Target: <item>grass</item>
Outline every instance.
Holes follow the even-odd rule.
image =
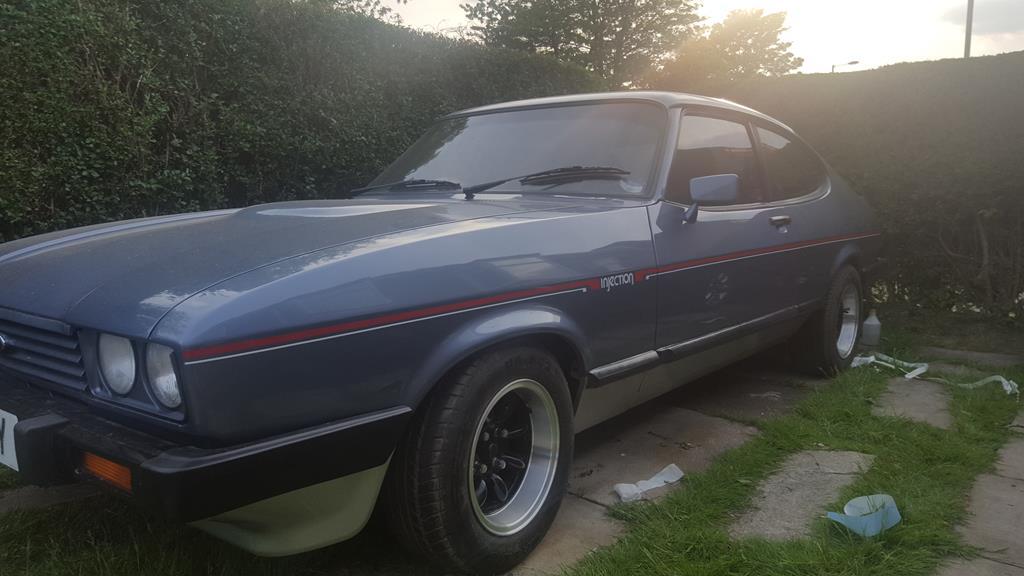
[[[918,345],[977,351],[996,352],[1020,355],[1024,350],[1024,320],[1018,319],[1014,321],[968,312],[957,313],[926,310],[907,305],[886,305],[879,310],[879,317],[883,323],[883,333],[911,340]]]
[[[5,468],[0,468],[0,490],[4,490],[14,488],[19,485],[17,474],[13,471]]]
[[[844,373],[829,387],[805,400],[791,415],[764,424],[760,437],[720,457],[707,471],[687,477],[682,487],[660,503],[621,506],[613,512],[630,525],[626,536],[616,544],[591,555],[568,573],[575,576],[615,574],[658,575],[869,575],[906,576],[931,574],[947,556],[971,556],[975,552],[961,543],[954,528],[964,517],[967,495],[975,476],[990,469],[1009,433],[1007,426],[1019,408],[1015,398],[1007,396],[997,385],[971,391],[950,387],[955,425],[949,432],[900,419],[873,417],[871,406],[890,376],[867,368]],[[727,529],[732,519],[749,505],[758,481],[770,475],[790,453],[821,448],[859,451],[877,456],[871,469],[848,487],[828,509],[841,510],[842,503],[855,496],[884,492],[895,497],[905,521],[876,539],[863,540],[822,519],[816,522],[809,539],[782,543],[757,540],[731,541]],[[1007,376],[1021,383],[1024,369],[1007,370]]]
[[[807,397],[790,415],[762,424],[759,437],[719,458],[707,471],[687,476],[681,487],[660,503],[616,507],[612,512],[627,523],[628,531],[619,543],[591,555],[568,572],[574,576],[615,574],[716,575],[929,575],[946,556],[974,554],[959,539],[953,527],[964,518],[966,495],[975,476],[990,469],[1009,433],[1006,427],[1020,406],[995,385],[973,391],[951,388],[954,428],[948,432],[905,421],[871,416],[871,406],[890,375],[866,368],[844,373],[834,383]],[[256,558],[187,527],[166,524],[144,515],[120,498],[104,496],[46,509],[0,515],[0,576],[95,575],[277,575],[422,574],[431,571],[397,549],[380,529],[369,529],[353,541],[302,556],[272,560]],[[840,510],[841,503],[854,496],[882,492],[894,495],[905,521],[875,540],[862,540],[823,520],[816,522],[811,538],[795,542],[731,541],[726,531],[731,520],[748,506],[759,481],[772,473],[789,454],[806,449],[856,450],[877,456],[871,469],[847,488],[829,509]],[[898,355],[913,347],[915,334],[892,329],[887,338],[887,350]],[[1018,382],[1024,382],[1023,367],[1003,373]],[[0,474],[0,489],[13,486],[13,476]]]

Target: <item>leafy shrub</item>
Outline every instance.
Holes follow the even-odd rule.
[[[1020,320],[1024,314],[1024,163],[1021,148],[1024,137],[1024,118],[1020,110],[1024,97],[1024,52],[990,57],[895,65],[872,71],[840,74],[800,75],[705,88],[706,92],[738,101],[784,121],[805,138],[874,205],[886,236],[888,273],[882,288],[891,297],[932,307],[984,310]]]
[[[452,110],[504,100],[602,89],[604,85],[582,70],[540,56],[484,47],[409,30],[336,9],[330,0],[126,0],[8,0],[0,4],[0,241],[55,229],[117,219],[289,199],[337,196],[367,181],[417,137],[433,119]],[[1019,319],[1024,315],[1024,163],[1020,161],[1024,124],[1018,108],[1024,100],[1024,53],[993,57],[899,65],[868,72],[784,77],[691,89],[737,100],[786,121],[806,138],[875,205],[887,238],[889,270],[883,286],[889,297],[937,307],[979,308]]]
[[[600,86],[587,72],[543,57],[495,49],[421,33],[334,8],[330,2],[275,0],[127,0],[9,0],[0,7],[0,241],[55,229],[117,219],[289,199],[337,196],[367,181],[417,137],[434,118],[457,109],[511,99],[594,90]]]

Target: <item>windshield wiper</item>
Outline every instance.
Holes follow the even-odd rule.
[[[512,181],[517,180],[522,184],[538,184],[553,181],[574,181],[599,178],[615,178],[630,174],[630,172],[617,167],[597,166],[566,166],[532,173],[479,184],[463,188],[463,191],[469,199],[474,195]]]
[[[630,174],[630,172],[621,168],[604,166],[580,166],[576,165],[545,170],[524,175],[516,176],[465,187],[454,181],[434,179],[413,179],[364,187],[351,190],[349,194],[356,195],[377,189],[406,190],[429,189],[458,189],[464,194],[466,199],[471,199],[477,194],[509,182],[517,180],[522,184],[539,184],[547,182],[572,181],[591,179],[616,178]]]
[[[368,186],[351,190],[349,194],[356,195],[374,190],[383,189],[406,190],[429,189],[447,189],[452,188],[462,190],[461,184],[452,181],[435,179],[410,179],[394,182]]]

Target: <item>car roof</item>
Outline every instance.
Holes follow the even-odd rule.
[[[449,117],[474,115],[526,108],[551,107],[618,101],[645,101],[661,105],[667,108],[672,107],[699,106],[715,108],[747,114],[789,129],[789,128],[777,120],[750,108],[725,99],[691,94],[661,91],[619,91],[615,92],[591,93],[550,97],[513,101],[472,108],[453,113]]]

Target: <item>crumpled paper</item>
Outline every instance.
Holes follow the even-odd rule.
[[[675,464],[670,464],[664,468],[654,476],[647,480],[642,480],[634,484],[628,483],[614,484],[613,489],[620,498],[622,502],[630,502],[642,499],[647,491],[678,482],[684,475],[683,471]]]

